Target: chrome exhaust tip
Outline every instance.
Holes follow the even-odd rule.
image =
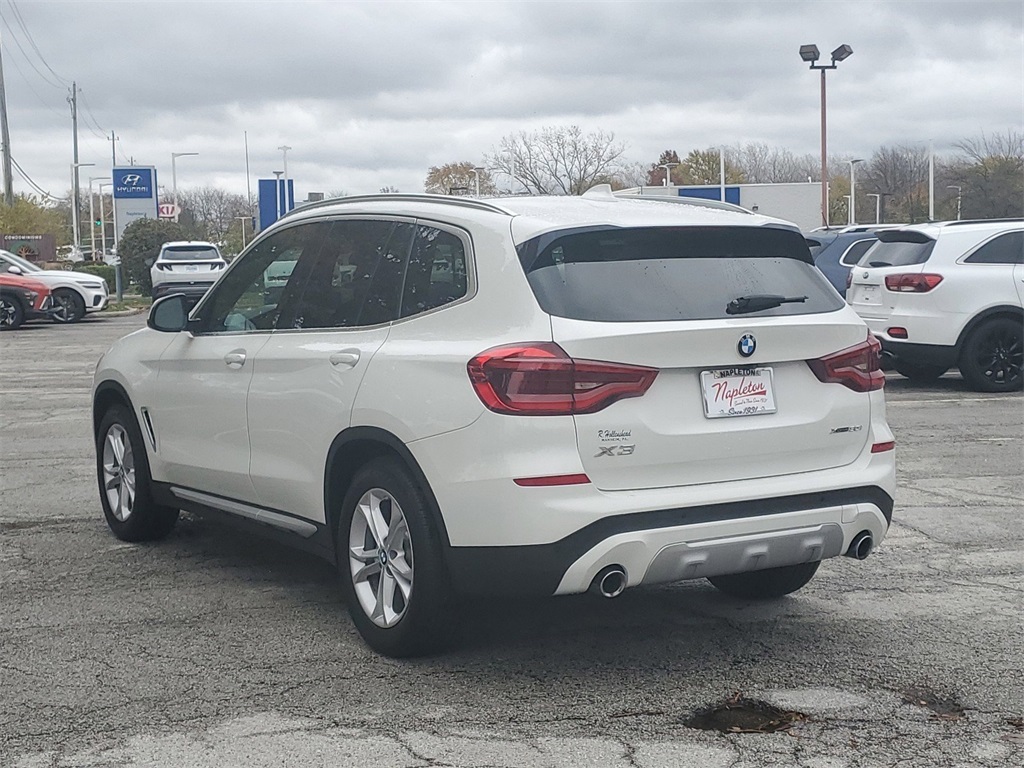
[[[855,536],[845,555],[860,560],[864,560],[870,555],[873,550],[873,537],[869,531],[863,531]]]
[[[600,570],[591,583],[589,591],[609,599],[617,597],[625,590],[627,583],[626,573],[622,566],[616,565],[610,565]]]

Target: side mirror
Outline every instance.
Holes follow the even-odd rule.
[[[12,265],[7,268],[7,273],[15,275],[23,275],[23,271],[19,266]]]
[[[191,306],[184,294],[179,293],[166,296],[159,299],[152,305],[147,322],[149,328],[162,332],[178,333],[186,329],[188,322],[188,312]]]

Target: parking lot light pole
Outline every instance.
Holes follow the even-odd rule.
[[[286,145],[282,145],[277,148],[283,152],[283,171],[282,171],[284,182],[284,201],[282,214],[289,212],[289,200],[288,179],[289,181],[287,162],[287,152],[293,148]]]
[[[959,222],[961,219],[961,211],[962,191],[962,187],[957,185],[947,185],[947,189],[955,189],[957,193],[957,215],[956,217]]]
[[[96,260],[95,253],[95,221],[93,184],[96,181],[102,181],[109,177],[89,177],[89,193],[90,229],[90,236],[91,258],[94,262]],[[102,218],[102,198],[101,200],[101,220]]]
[[[72,217],[73,239],[73,255],[77,256],[80,252],[80,235],[79,214],[76,203],[79,197],[77,189],[74,189],[72,196]],[[71,171],[72,185],[77,184],[77,169],[83,167],[91,167],[95,165],[94,163],[73,163],[70,165]]]
[[[864,162],[864,159],[854,159],[848,161],[850,168],[850,210],[848,219],[850,225],[856,225],[855,197],[855,168],[856,164]]]
[[[475,192],[475,197],[480,198],[480,172],[487,170],[483,167],[474,167],[469,170],[474,174]]]
[[[876,208],[875,224],[877,225],[880,224],[880,206],[881,194],[872,193],[868,193],[866,196],[875,198],[876,202],[875,208]]]
[[[176,158],[184,156],[197,156],[199,152],[185,152],[175,153],[171,152],[172,170],[172,194],[174,205],[177,206],[178,202],[176,188]]]
[[[245,224],[247,220],[251,220],[251,217],[245,216],[236,216],[234,218],[240,221],[241,233],[242,249],[244,250],[246,246]]]
[[[664,186],[667,187],[671,186],[670,180],[670,176],[671,168],[672,168],[681,164],[677,162],[670,162],[668,163],[660,164],[659,167],[664,168],[665,172]]]
[[[837,68],[837,64],[850,56],[853,52],[852,48],[845,43],[831,52],[831,65],[820,65],[816,63],[820,57],[820,52],[816,45],[801,45],[799,52],[801,59],[809,64],[810,70],[820,70],[821,134],[821,212],[823,226],[828,227],[827,157],[826,134],[826,70]]]

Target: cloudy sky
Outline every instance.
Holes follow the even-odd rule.
[[[157,166],[161,184],[171,187],[171,152],[199,152],[177,161],[179,188],[211,185],[246,193],[243,131],[247,132],[252,182],[282,167],[281,145],[289,145],[288,170],[300,199],[310,191],[374,192],[384,185],[420,192],[429,166],[464,160],[479,162],[506,134],[558,124],[611,131],[628,145],[627,159],[649,165],[667,147],[678,151],[751,141],[766,142],[801,154],[818,152],[819,82],[797,55],[800,44],[816,43],[824,54],[845,42],[856,52],[828,76],[829,151],[864,158],[882,144],[933,144],[940,153],[962,138],[1024,129],[1024,4],[1019,0],[715,0],[572,2],[455,1],[213,2],[0,0],[0,32],[13,158],[40,187],[58,196],[68,194],[72,156],[69,85],[76,80],[80,93],[80,161],[96,163],[82,177],[110,174],[112,129],[116,133],[117,161]],[[31,191],[28,183],[15,172],[15,191]]]

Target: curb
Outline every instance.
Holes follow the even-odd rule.
[[[127,309],[110,311],[106,310],[97,313],[97,317],[120,317],[129,316],[142,313],[148,311],[148,308],[129,308]]]

